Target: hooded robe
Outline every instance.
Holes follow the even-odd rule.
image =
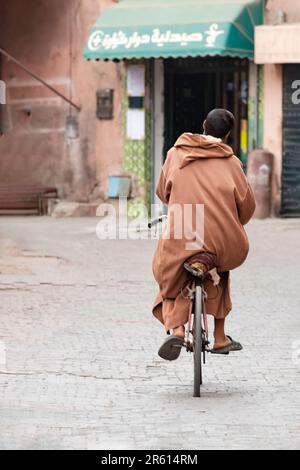
[[[216,255],[218,272],[221,278],[219,286],[215,287],[212,281],[206,280],[205,289],[208,295],[207,306],[207,313],[218,319],[223,319],[230,313],[232,306],[230,295],[230,271],[242,265],[246,259],[249,251],[249,243],[244,227],[251,219],[255,210],[255,200],[253,192],[244,173],[241,161],[233,154],[233,150],[220,139],[209,136],[194,134],[183,134],[169,152],[158,183],[157,194],[161,201],[169,207],[169,223],[159,242],[153,262],[153,271],[160,290],[155,302],[153,313],[164,325],[167,331],[185,324],[188,320],[190,300],[182,293],[188,281],[188,275],[183,266],[188,259],[200,252],[209,252]],[[178,233],[178,216],[184,227],[181,234]],[[202,210],[202,227],[198,225]],[[185,228],[187,218],[191,227]]]

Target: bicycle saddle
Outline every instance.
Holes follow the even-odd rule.
[[[217,261],[216,259],[216,255],[208,252],[204,252],[195,255],[189,259],[187,261],[184,265],[185,270],[195,277],[199,278],[203,278],[206,274],[216,268]]]
[[[205,274],[202,270],[194,269],[189,263],[185,263],[184,266],[185,270],[194,277],[201,278],[202,278],[206,275]]]

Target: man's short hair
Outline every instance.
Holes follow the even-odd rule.
[[[233,114],[227,110],[223,109],[215,109],[209,113],[206,119],[205,131],[207,135],[210,135],[214,137],[223,139],[226,136],[231,132],[233,128],[235,123],[235,119]]]

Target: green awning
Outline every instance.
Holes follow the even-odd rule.
[[[213,56],[219,55],[253,59],[254,55],[254,27],[263,23],[263,0],[120,0],[117,4],[104,10],[102,14],[92,29],[83,56],[88,60],[112,60],[150,58]]]

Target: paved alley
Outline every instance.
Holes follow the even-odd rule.
[[[0,449],[161,449],[300,449],[300,220],[283,220],[253,221],[248,228],[252,248],[248,263],[232,275],[234,310],[228,325],[228,333],[244,343],[245,351],[227,358],[209,357],[205,370],[203,396],[200,400],[192,398],[192,358],[184,352],[176,364],[164,363],[156,354],[164,336],[162,328],[151,316],[151,306],[156,290],[151,271],[151,260],[156,242],[150,240],[128,241],[98,241],[95,231],[97,219],[20,218],[0,218]]]

